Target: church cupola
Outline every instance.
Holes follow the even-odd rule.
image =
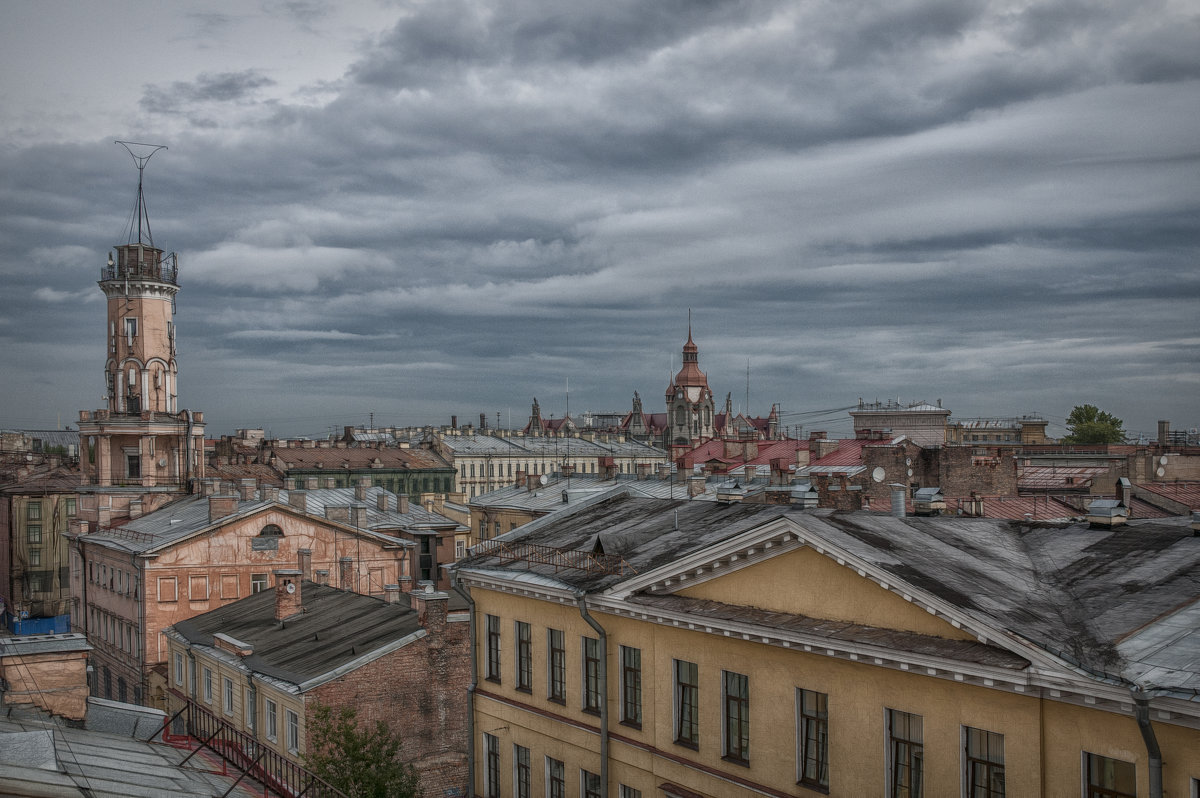
[[[698,363],[698,348],[693,339],[690,323],[688,337],[682,351],[682,367],[669,384],[666,394],[668,417],[668,445],[672,447],[683,447],[692,448],[700,443],[713,437],[714,409],[713,396],[708,384],[707,377],[700,369]]]

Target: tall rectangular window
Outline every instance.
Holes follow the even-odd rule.
[[[27,532],[27,542],[32,545],[40,545],[42,542],[42,528],[41,524],[28,524],[26,528]]]
[[[530,750],[526,747],[514,744],[514,793],[517,798],[530,798]]]
[[[696,663],[674,660],[674,690],[675,742],[693,748],[698,748],[698,667]]]
[[[743,764],[749,764],[749,702],[748,677],[734,672],[722,671],[724,712],[723,737],[724,757]]]
[[[583,667],[584,695],[583,708],[585,712],[600,713],[600,665],[599,640],[595,638],[583,637]]]
[[[641,649],[621,645],[622,678],[621,683],[621,701],[622,711],[621,722],[640,728],[642,720]]]
[[[499,738],[489,733],[483,733],[484,738],[485,798],[500,798],[500,773]]]
[[[223,677],[223,710],[226,715],[232,715],[234,710],[234,688],[233,681],[227,677]]]
[[[26,506],[26,521],[40,521],[42,517],[42,506],[40,501],[30,501]]]
[[[211,704],[213,700],[214,689],[213,680],[213,674],[210,668],[204,666],[203,670],[204,684],[204,699],[206,703]]]
[[[183,654],[177,651],[174,655],[174,664],[175,684],[181,687],[184,683],[184,665]]]
[[[487,614],[486,619],[486,679],[497,683],[501,682],[500,657],[500,620],[498,616]]]
[[[1085,759],[1087,791],[1086,798],[1136,798],[1136,773],[1135,764],[1090,753],[1085,753]]]
[[[581,795],[585,798],[603,798],[600,775],[581,769]]]
[[[966,779],[968,790],[968,798],[1005,798],[1004,736],[1000,734],[969,727],[965,727]]]
[[[531,634],[530,623],[517,621],[515,627],[517,642],[517,654],[516,689],[525,692],[531,692],[532,684],[532,667]]]
[[[923,720],[921,715],[887,709],[888,756],[888,798],[923,798]]]
[[[273,742],[277,740],[277,706],[276,702],[270,699],[265,699],[264,702],[266,719],[266,736],[268,740]]]
[[[642,798],[642,794],[641,791],[620,783],[619,788],[618,798]]]
[[[287,749],[294,754],[299,752],[299,723],[298,714],[294,711],[290,709],[286,711],[286,741]]]
[[[563,762],[546,756],[546,781],[547,783],[546,794],[549,798],[565,798],[565,766]]]
[[[549,700],[565,704],[565,648],[563,631],[556,629],[548,629],[548,682],[549,686],[548,695]]]
[[[797,733],[798,747],[798,783],[824,788],[829,788],[828,761],[828,698],[826,694],[798,688],[797,693],[798,726]]]
[[[266,573],[252,573],[250,584],[252,594],[255,593],[261,592],[267,588],[268,577]]]

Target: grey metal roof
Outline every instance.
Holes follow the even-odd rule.
[[[230,517],[209,521],[208,496],[190,495],[163,506],[158,510],[127,522],[115,528],[90,534],[86,539],[91,542],[136,552],[148,552],[187,538],[202,530],[228,522]],[[382,511],[377,508],[377,496],[387,493],[391,506],[396,507],[395,495],[379,487],[367,488],[365,501],[355,500],[354,487],[306,490],[306,515],[324,518],[326,506],[367,505],[367,532],[398,542],[386,532],[399,530],[414,531],[435,528],[466,529],[453,520],[429,511],[416,502],[410,502],[406,514],[392,510]],[[238,502],[236,517],[275,506],[280,506],[293,512],[300,512],[288,505],[289,491],[280,489],[278,502],[262,500],[258,491],[254,499]]]
[[[243,658],[242,663],[252,671],[295,684],[318,677],[391,644],[421,629],[417,613],[406,603],[391,604],[380,599],[306,581],[301,584],[302,612],[280,623],[274,617],[276,597],[273,590],[264,591],[176,624],[172,628],[194,645],[212,646],[214,633],[222,633],[253,646],[253,653]]]
[[[581,438],[569,438],[534,436],[522,436],[504,437],[484,435],[447,435],[442,437],[443,444],[454,452],[457,457],[482,456],[486,455],[513,457],[527,456],[534,457],[561,457],[569,454],[573,457],[628,456],[661,458],[665,461],[669,457],[666,451],[642,442],[627,440],[620,442],[614,440],[592,441]]]
[[[0,793],[51,798],[85,797],[98,798],[160,798],[164,796],[183,798],[210,798],[230,791],[233,798],[251,798],[262,793],[262,788],[246,781],[234,787],[236,775],[221,776],[206,756],[194,757],[185,767],[179,765],[190,752],[130,737],[87,728],[77,728],[30,707],[18,705],[8,707],[0,716]]]
[[[516,530],[506,539],[576,550],[586,549],[599,535],[607,554],[617,554],[642,574],[785,515],[813,537],[889,574],[892,584],[906,584],[946,602],[983,623],[1000,628],[1099,677],[1129,682],[1147,678],[1156,688],[1176,690],[1192,698],[1200,668],[1200,634],[1182,631],[1200,616],[1200,599],[1200,537],[1193,537],[1189,518],[1134,520],[1110,530],[1092,530],[1087,524],[1033,525],[1000,519],[894,517],[864,512],[805,511],[783,506],[614,498],[570,516],[550,519]],[[580,591],[595,592],[614,586],[633,575],[601,575],[518,562],[506,568],[545,574]],[[494,557],[475,555],[459,562],[459,569],[502,568]]]

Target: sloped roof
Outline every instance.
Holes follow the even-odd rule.
[[[1200,481],[1183,481],[1179,482],[1146,482],[1137,484],[1138,488],[1187,505],[1193,509],[1200,509]]]
[[[507,540],[583,551],[599,536],[607,554],[621,556],[631,570],[618,574],[597,574],[526,562],[506,566],[488,555],[473,555],[457,565],[465,571],[512,573],[550,581],[569,589],[596,593],[703,551],[777,518],[786,518],[831,551],[838,551],[886,574],[891,585],[906,585],[955,607],[963,615],[1022,639],[1101,678],[1128,682],[1150,672],[1153,663],[1177,662],[1191,655],[1188,668],[1154,671],[1158,680],[1141,684],[1200,701],[1200,626],[1162,646],[1126,644],[1131,635],[1148,642],[1157,628],[1179,628],[1179,617],[1200,601],[1200,538],[1193,537],[1188,519],[1134,520],[1110,530],[1093,530],[1085,523],[1034,525],[995,519],[893,517],[885,514],[804,511],[784,506],[613,499],[566,518],[505,536]]]
[[[286,470],[319,468],[336,472],[340,469],[365,469],[373,467],[395,469],[424,470],[453,468],[448,462],[432,450],[394,447],[298,448],[274,448],[271,453],[278,458],[280,467]]]
[[[420,629],[417,613],[406,603],[391,604],[381,599],[305,581],[300,586],[302,612],[280,622],[275,619],[275,590],[266,590],[175,624],[172,628],[194,645],[212,646],[214,634],[220,632],[252,646],[254,652],[241,660],[252,671],[299,685],[396,642]]]

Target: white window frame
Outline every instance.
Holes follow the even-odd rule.
[[[204,665],[203,670],[203,691],[205,703],[211,705],[213,701],[214,688],[213,679],[213,673],[210,667]]]
[[[289,752],[295,754],[299,752],[299,716],[294,710],[289,709],[285,710],[286,728],[286,746]]]
[[[264,704],[266,719],[266,739],[272,742],[277,742],[277,705],[275,701],[268,698],[264,700]]]
[[[174,662],[175,684],[181,687],[184,683],[184,660],[182,652],[174,652]]]
[[[227,677],[223,677],[223,710],[225,715],[232,716],[234,709],[234,691],[232,678]]]

